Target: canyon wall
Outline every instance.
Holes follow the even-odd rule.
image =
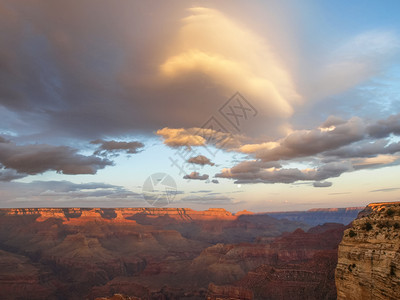
[[[223,209],[212,209],[201,211],[179,208],[28,208],[24,209],[0,209],[0,299],[58,299],[72,300],[104,298],[145,300],[174,299],[200,300],[209,299],[268,299],[272,300],[291,299],[336,299],[336,290],[334,282],[334,272],[337,260],[337,247],[347,226],[340,224],[328,224],[311,228],[303,223],[283,219],[279,220],[265,214],[254,214],[245,211],[233,214]]]
[[[358,217],[353,223],[352,227],[346,230],[339,246],[338,257],[338,263],[335,276],[336,282],[338,299],[364,300],[371,299],[400,299],[400,202],[393,202],[391,203],[376,203],[368,205],[364,210],[360,212]]]

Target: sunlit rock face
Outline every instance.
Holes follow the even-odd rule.
[[[339,246],[338,263],[336,270],[336,282],[338,299],[375,299],[399,299],[400,295],[400,202],[394,202],[390,203],[376,203],[368,205],[359,215],[359,217],[353,222],[353,226],[345,231],[343,238]]]

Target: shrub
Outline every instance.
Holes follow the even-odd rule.
[[[351,273],[352,272],[352,268],[351,265],[348,265],[348,269]]]
[[[389,208],[386,213],[389,217],[393,216],[395,213],[395,211],[391,208]]]
[[[357,234],[352,230],[349,231],[349,236],[352,237],[356,236]]]
[[[372,223],[366,222],[365,225],[365,230],[369,231],[373,228],[371,224]]]

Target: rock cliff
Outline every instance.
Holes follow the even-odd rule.
[[[393,202],[391,203],[374,203],[367,206],[353,223],[352,227],[346,230],[339,246],[338,257],[338,263],[335,276],[337,289],[338,299],[364,299],[400,299],[400,202]]]

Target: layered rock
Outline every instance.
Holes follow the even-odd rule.
[[[339,224],[328,224],[313,228],[306,232],[300,229],[276,239],[272,243],[264,244],[243,243],[239,244],[218,244],[204,250],[191,264],[191,269],[196,270],[196,276],[192,278],[207,278],[217,285],[222,285],[226,287],[239,287],[254,292],[254,299],[269,299],[273,300],[282,299],[336,299],[336,290],[334,280],[334,273],[337,261],[337,248],[346,226]]]
[[[0,250],[0,298],[5,300],[10,299],[57,299],[57,288],[61,287],[60,283],[56,281],[49,271],[41,270],[38,265],[30,261],[27,257]]]
[[[343,239],[339,246],[338,263],[336,270],[336,282],[338,299],[399,299],[400,295],[400,202],[393,202],[391,203],[376,203],[368,205],[364,211],[360,212],[359,216],[353,223],[352,227],[346,230],[344,234]]]

